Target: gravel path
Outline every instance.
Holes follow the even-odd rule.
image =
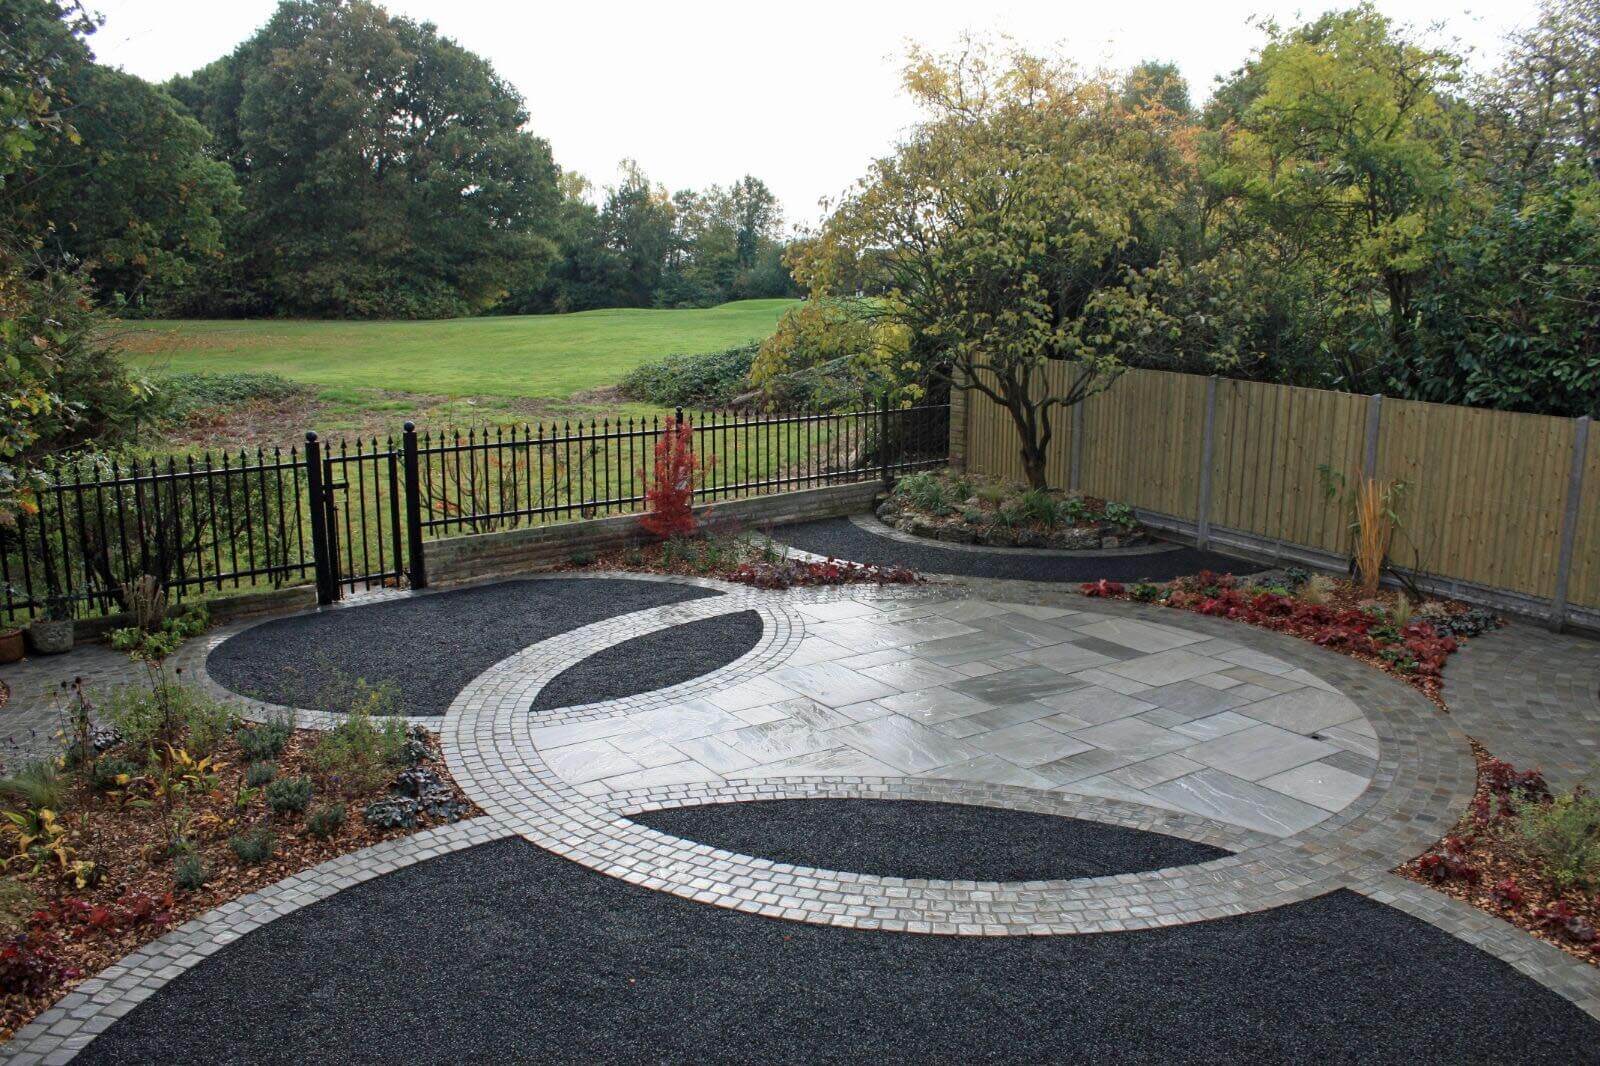
[[[1070,818],[971,805],[870,799],[814,799],[716,804],[661,810],[632,816],[632,820],[698,843],[780,862],[889,877],[1011,881],[1078,878],[1147,871],[1206,862],[1229,854],[1215,847],[1162,834]]]
[[[904,566],[924,573],[1040,581],[1079,582],[1105,578],[1118,581],[1165,580],[1209,569],[1221,572],[1254,573],[1263,567],[1243,559],[1187,547],[1162,553],[1095,557],[1078,555],[1047,556],[1022,553],[958,551],[931,544],[907,544],[860,529],[845,516],[779,527],[772,532],[776,541],[808,552],[867,564]]]
[[[345,891],[249,934],[156,992],[87,1047],[80,1061],[88,1064],[517,1061],[652,1062],[1202,1061],[1591,1063],[1600,1061],[1600,1027],[1572,1005],[1462,942],[1408,916],[1345,892],[1243,917],[1136,933],[1028,938],[945,937],[866,932],[765,919],[691,902],[592,873],[514,838],[422,863]]]
[[[720,594],[715,591],[672,583],[621,579],[550,579],[504,582],[274,620],[247,630],[220,644],[206,660],[207,671],[219,683],[236,692],[270,702],[334,712],[347,710],[328,691],[339,680],[391,681],[399,688],[399,712],[410,715],[443,715],[462,688],[485,669],[513,653],[552,636],[625,613]]]
[[[764,627],[759,613],[752,610],[687,623],[628,640],[597,653],[563,671],[542,688],[531,707],[535,712],[621,698],[670,686],[699,677],[738,659],[760,641]]]

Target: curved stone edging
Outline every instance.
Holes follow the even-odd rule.
[[[1091,932],[1151,927],[1243,913],[1315,896],[1386,871],[1434,843],[1469,800],[1476,772],[1465,739],[1419,694],[1358,662],[1282,635],[1192,615],[1186,620],[1200,632],[1268,647],[1273,655],[1329,679],[1367,715],[1378,735],[1382,755],[1371,787],[1350,806],[1297,835],[1182,870],[1062,882],[975,885],[935,882],[914,888],[860,875],[787,867],[690,844],[620,819],[604,802],[559,778],[539,756],[524,709],[554,672],[598,648],[582,630],[507,659],[473,681],[451,708],[442,740],[457,780],[482,805],[535,844],[612,876],[700,901],[775,917],[873,929],[992,935]],[[906,597],[859,587],[788,592],[796,601],[830,595],[897,603]],[[1094,612],[1157,620],[1155,607],[1097,602]],[[1055,587],[1047,599],[1070,597],[1078,610],[1087,602]],[[842,777],[845,785],[874,786],[877,779]],[[1007,581],[1008,590],[995,598],[1015,602],[1017,583]]]
[[[1183,812],[1162,811],[1148,806],[1109,798],[1071,795],[1013,786],[982,785],[969,782],[916,778],[865,780],[855,784],[824,776],[775,779],[731,779],[722,785],[672,785],[605,795],[604,802],[619,814],[629,816],[654,810],[742,802],[818,799],[878,799],[935,802],[987,807],[1079,819],[1180,838],[1236,853],[1275,840],[1265,834]]]
[[[171,981],[249,932],[345,889],[409,865],[513,835],[490,818],[480,817],[384,842],[330,860],[214,908],[136,950],[78,986],[20,1030],[0,1052],[8,1063],[67,1061],[114,1022]]]
[[[1174,543],[1158,543],[1120,548],[1072,549],[1033,548],[954,543],[915,535],[896,529],[883,522],[873,514],[857,514],[848,516],[851,523],[862,530],[897,542],[979,554],[996,554],[1012,556],[1083,558],[1099,558],[1161,554],[1177,550],[1182,546]]]

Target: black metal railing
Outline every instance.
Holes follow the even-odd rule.
[[[312,432],[301,447],[133,462],[78,460],[50,464],[42,471],[36,511],[0,529],[0,614],[14,621],[58,605],[80,616],[121,610],[123,589],[143,574],[153,575],[174,600],[316,580],[321,602],[337,600],[344,589],[426,582],[425,540],[644,510],[655,448],[670,420],[691,425],[700,466],[694,497],[705,502],[897,476],[947,461],[948,404],[893,407],[874,401],[843,410],[792,414],[714,411],[419,434],[409,422],[400,438],[323,442]]]

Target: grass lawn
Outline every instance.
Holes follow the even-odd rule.
[[[486,317],[420,322],[379,321],[183,320],[126,322],[124,342],[134,362],[150,371],[272,372],[329,390],[370,389],[441,395],[562,399],[584,390],[615,384],[633,366],[670,354],[707,352],[768,337],[781,314],[798,300],[742,300],[703,310],[613,309],[558,315]]]

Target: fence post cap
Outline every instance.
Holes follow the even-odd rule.
[[[308,443],[315,443],[318,439],[318,435],[316,431],[312,430],[306,432],[305,438]]]
[[[407,420],[403,426],[403,432],[408,433],[415,433],[415,422]]]

